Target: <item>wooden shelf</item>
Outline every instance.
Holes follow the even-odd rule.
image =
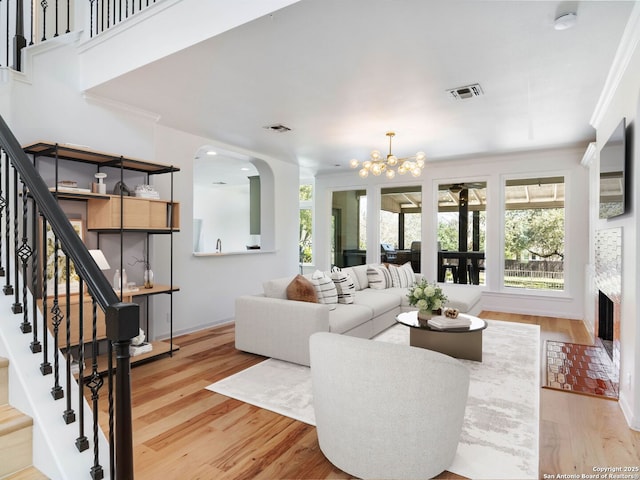
[[[153,288],[147,288],[141,287],[137,290],[132,291],[124,290],[122,298],[124,302],[130,302],[136,297],[150,296],[152,295],[161,294],[179,291],[181,289],[174,285],[174,286],[154,284]],[[118,294],[121,292],[117,291],[115,292]]]
[[[40,156],[46,156],[61,159],[87,163],[104,166],[108,166],[117,168],[121,167],[127,169],[152,174],[159,174],[179,171],[180,169],[171,165],[150,162],[132,157],[126,157],[119,155],[108,153],[95,151],[83,146],[64,144],[58,144],[53,142],[41,141],[23,147],[24,153]]]
[[[175,231],[179,229],[180,221],[180,204],[176,202],[127,196],[123,197],[111,195],[106,198],[87,198],[87,229],[105,231],[111,230],[118,231],[122,229],[132,231],[136,230],[145,231]]]

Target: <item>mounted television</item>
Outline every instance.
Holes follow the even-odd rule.
[[[603,147],[600,152],[599,191],[599,218],[604,219],[621,215],[625,213],[626,195],[626,180],[625,176],[626,164],[626,121],[623,117],[622,119]]]

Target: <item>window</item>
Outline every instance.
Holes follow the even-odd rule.
[[[341,267],[366,264],[366,202],[367,198],[365,190],[335,191],[332,196],[331,245],[332,264]]]
[[[439,185],[438,192],[438,250],[437,254],[438,282],[463,283],[485,285],[485,245],[486,223],[486,182],[466,182]]]
[[[564,176],[544,178],[507,180],[505,186],[505,224],[504,241],[505,247],[504,283],[505,287],[545,290],[564,290],[564,258],[565,214],[564,206],[565,194]]]
[[[300,217],[299,230],[299,258],[300,264],[311,264],[313,261],[312,238],[313,240],[313,212],[312,208],[313,194],[313,186],[309,184],[300,185],[299,192]]]
[[[404,187],[382,188],[381,193],[380,226],[380,242],[383,246],[381,252],[381,258],[383,262],[403,264],[411,261],[414,271],[420,272],[421,210],[422,205],[421,192],[421,187]]]

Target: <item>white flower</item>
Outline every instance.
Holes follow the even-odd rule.
[[[416,286],[413,291],[413,296],[416,298],[420,298],[423,294],[423,289],[418,286]]]
[[[424,310],[428,308],[428,303],[426,300],[422,299],[421,299],[417,301],[416,306],[419,310]]]
[[[441,300],[439,299],[435,299],[433,303],[432,309],[435,310],[437,310],[441,308],[442,306]]]
[[[430,285],[424,289],[425,296],[428,298],[433,297],[435,294],[435,290],[434,286]]]

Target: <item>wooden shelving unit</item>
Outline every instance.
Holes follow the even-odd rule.
[[[141,318],[141,324],[149,333],[149,299],[156,295],[164,294],[170,296],[170,335],[167,341],[152,341],[152,351],[131,357],[132,365],[150,360],[163,355],[170,355],[179,350],[179,346],[173,344],[173,293],[180,290],[173,283],[173,233],[180,230],[180,203],[173,201],[173,174],[180,169],[170,165],[144,161],[140,159],[92,150],[81,146],[42,141],[22,147],[26,153],[32,155],[36,166],[40,157],[53,159],[57,179],[60,160],[95,165],[97,172],[106,167],[117,169],[122,180],[125,171],[141,172],[148,182],[150,175],[171,174],[171,199],[161,199],[93,193],[84,188],[77,189],[54,186],[49,188],[55,198],[78,201],[86,203],[86,213],[87,231],[94,232],[98,235],[98,246],[101,234],[120,234],[120,264],[122,265],[122,246],[127,233],[146,233],[146,242],[149,247],[149,236],[157,234],[171,235],[169,258],[171,263],[169,284],[162,285],[156,284],[150,289],[140,288],[134,291],[125,290],[121,296],[123,302],[146,301],[146,318]],[[84,296],[83,341],[86,344],[92,341],[91,335],[93,322],[90,296]],[[103,313],[98,308],[97,340],[105,342],[106,338]],[[76,347],[80,344],[79,321],[74,321],[71,330],[71,345]],[[72,320],[78,320],[78,305],[80,301],[77,295],[70,295]],[[99,370],[102,374],[106,369],[108,359],[99,355]],[[59,330],[60,338],[66,340],[66,325],[63,331]],[[88,177],[86,182],[89,186],[94,178]],[[66,304],[60,306],[64,313]]]

